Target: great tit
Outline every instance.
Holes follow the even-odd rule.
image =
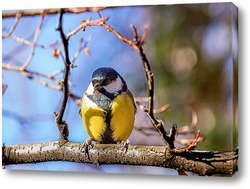
[[[90,138],[86,140],[88,144],[94,141],[97,143],[106,144],[113,144],[126,141],[130,135],[134,126],[134,124],[136,109],[133,96],[131,92],[127,87],[127,85],[125,81],[119,73],[113,69],[109,67],[101,67],[94,71],[92,75],[92,79],[87,89],[84,93],[82,97],[82,102],[81,107],[79,112],[82,118],[84,126]]]

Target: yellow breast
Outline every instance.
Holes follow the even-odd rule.
[[[116,141],[122,141],[127,140],[131,133],[134,125],[134,117],[135,111],[133,99],[125,92],[123,92],[114,99],[111,105],[112,114],[111,115],[111,127],[113,131],[113,139]]]
[[[92,139],[96,141],[100,141],[103,133],[106,129],[106,125],[104,119],[104,110],[91,101],[88,97],[84,95],[82,100],[81,113],[81,118],[82,116],[84,126],[88,134]]]
[[[133,100],[129,94],[125,92],[123,92],[114,99],[110,104],[110,113],[105,112],[102,108],[98,106],[86,96],[84,94],[82,101],[81,114],[83,121],[84,126],[89,136],[94,140],[98,142],[106,141],[104,137],[112,138],[115,142],[127,140],[131,133],[134,125],[134,117],[135,111],[134,104]],[[112,132],[105,132],[109,129]]]

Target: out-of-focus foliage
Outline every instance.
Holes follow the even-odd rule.
[[[154,73],[155,85],[156,108],[168,103],[171,105],[171,109],[158,116],[164,120],[167,131],[175,123],[180,127],[187,124],[191,121],[191,111],[194,110],[198,116],[198,127],[206,140],[198,145],[198,149],[215,150],[230,150],[237,145],[237,130],[238,67],[237,56],[237,13],[235,7],[230,3],[218,3],[214,4],[199,4],[156,6],[142,6],[109,8],[99,12],[103,16],[109,16],[108,24],[126,37],[132,40],[133,36],[130,24],[136,25],[138,33],[142,33],[144,24],[149,24],[149,31],[145,41],[144,48]],[[3,141],[5,145],[58,140],[59,134],[54,121],[53,112],[57,112],[62,99],[62,92],[41,85],[14,71],[3,70],[4,83],[9,86],[3,96]],[[100,27],[89,27],[83,32],[79,32],[70,38],[69,45],[69,51],[71,60],[78,49],[82,37],[84,42],[89,39],[87,45],[88,55],[82,51],[74,64],[78,67],[71,70],[70,81],[70,91],[79,96],[85,91],[90,81],[92,71],[101,66],[110,66],[117,70],[126,80],[128,85],[135,97],[145,97],[147,93],[146,79],[139,55],[128,45],[120,41],[117,37]],[[108,166],[82,165],[71,163],[58,163],[50,162],[41,164],[37,168],[33,165],[19,165],[9,166],[10,168],[60,170],[70,170],[74,171],[143,173],[158,174],[177,174],[167,169],[146,167]],[[52,53],[59,50],[63,51],[62,44],[55,47],[45,48],[37,47],[28,70],[49,74],[56,70],[65,69],[61,56],[55,57]],[[2,62],[18,66],[23,65],[29,55],[31,47],[10,38],[3,38],[3,53]],[[69,125],[69,140],[79,142],[86,140],[87,135],[83,128],[81,119],[78,115],[79,107],[71,99],[67,106],[64,118]],[[58,15],[45,15],[43,23],[37,44],[48,45],[56,42],[60,43],[60,35],[55,29],[58,23]],[[32,41],[36,29],[39,21],[39,16],[21,18],[12,35]],[[83,21],[90,17],[94,20],[99,18],[98,13],[64,14],[63,27],[66,32],[72,31]],[[158,135],[147,136],[135,130],[130,138],[131,144],[163,144]],[[136,126],[150,125],[144,114],[139,110],[136,117]],[[2,33],[6,33],[14,23],[14,18],[3,19]],[[56,76],[59,81],[62,77],[62,73]]]
[[[164,7],[158,6],[153,8],[153,13],[152,18],[156,19],[152,23],[151,38],[147,46],[148,50],[153,48],[152,59],[152,63],[156,81],[156,94],[159,100],[159,104],[166,103],[166,99],[171,105],[171,111],[161,115],[169,127],[174,123],[180,126],[190,122],[190,109],[196,110],[198,117],[198,122],[197,126],[205,137],[205,142],[199,144],[200,148],[205,149],[230,150],[237,145],[237,137],[235,136],[237,128],[237,112],[238,86],[237,35],[237,13],[235,8],[229,3],[218,3],[213,4],[202,4],[176,5]]]

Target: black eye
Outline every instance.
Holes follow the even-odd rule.
[[[112,79],[108,78],[104,80],[103,85],[105,85],[105,86],[111,83],[112,81]]]

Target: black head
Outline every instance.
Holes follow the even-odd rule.
[[[113,69],[109,67],[101,67],[94,71],[92,75],[92,83],[95,90],[99,90],[103,88],[104,86],[108,86],[111,82],[116,80],[119,76],[121,78],[123,86],[126,87],[126,84],[124,80],[119,74],[118,72],[117,72]]]

